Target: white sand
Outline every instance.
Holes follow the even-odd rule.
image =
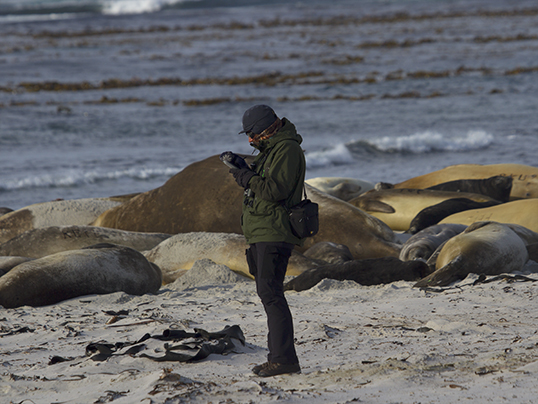
[[[183,279],[162,289],[158,295],[130,296],[123,293],[78,298],[53,306],[37,308],[0,309],[0,402],[29,404],[72,403],[264,403],[276,401],[294,403],[490,403],[534,403],[538,396],[538,315],[536,310],[538,282],[507,282],[502,280],[471,286],[477,276],[472,276],[441,292],[429,292],[413,289],[411,282],[399,282],[384,286],[364,287],[350,281],[342,282],[326,280],[306,292],[286,292],[293,313],[302,374],[260,378],[250,372],[253,365],[266,360],[266,319],[252,280],[227,283],[238,279],[225,268],[205,261]],[[217,330],[237,323],[245,334],[247,345],[226,356],[213,354],[197,363],[157,362],[137,356],[114,356],[103,362],[96,362],[85,356],[85,347],[92,342],[134,342],[146,333],[161,334],[167,328]],[[106,310],[129,310],[127,317],[107,325],[112,316]],[[145,352],[157,356],[162,354],[163,342],[154,340]],[[538,280],[538,264],[531,262],[522,274]],[[76,358],[71,361],[48,365],[54,355]],[[34,331],[6,335],[26,326]]]

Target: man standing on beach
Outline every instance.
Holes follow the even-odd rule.
[[[302,140],[294,125],[285,118],[279,119],[271,107],[264,105],[255,105],[245,112],[242,119],[243,131],[248,137],[250,145],[260,151],[250,168],[244,161],[230,171],[239,185],[245,189],[245,194],[242,209],[241,226],[247,242],[251,246],[245,251],[250,273],[255,277],[257,291],[266,312],[268,324],[268,361],[253,368],[253,372],[262,377],[301,372],[294,344],[293,319],[283,292],[283,284],[289,258],[295,245],[302,245],[302,240],[293,234],[286,208],[292,207],[300,202],[302,198],[306,166],[304,154],[300,145]]]

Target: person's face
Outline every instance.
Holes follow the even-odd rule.
[[[256,137],[256,134],[255,134],[251,131],[247,132],[246,133],[247,137],[248,135],[248,139],[249,143],[252,143],[253,142],[255,137]]]

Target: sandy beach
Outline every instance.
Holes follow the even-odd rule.
[[[348,281],[325,280],[308,291],[286,293],[294,318],[297,346],[302,368],[301,374],[261,378],[250,372],[252,366],[266,359],[266,318],[252,282],[233,273],[227,267],[203,260],[176,282],[162,287],[157,295],[131,296],[124,293],[85,296],[48,307],[4,309],[0,312],[0,352],[1,356],[0,393],[6,403],[223,403],[307,402],[312,403],[453,403],[458,402],[533,403],[538,392],[535,381],[538,371],[538,318],[533,307],[537,294],[538,264],[530,260],[523,272],[480,280],[475,274],[449,287],[430,290],[412,288],[412,281],[367,287]],[[146,334],[161,335],[166,330],[203,330],[215,332],[237,324],[243,332],[246,345],[234,338],[235,349],[225,355],[215,354],[196,362],[157,362],[141,355],[163,357],[165,342],[155,339],[146,340],[141,351],[130,355],[119,349],[103,362],[85,354],[87,346],[92,343],[133,344]]]
[[[15,211],[34,206],[11,222],[0,220],[1,245],[27,230],[56,226],[79,226],[64,233],[16,242],[19,252],[8,256],[44,256],[113,239],[101,226],[99,234],[81,231],[104,212],[138,194],[154,191],[190,165],[229,150],[248,155],[253,150],[239,134],[243,112],[254,104],[268,104],[298,127],[307,157],[307,179],[334,177],[395,184],[458,164],[520,164],[536,171],[538,151],[538,62],[538,7],[535,0],[316,0],[306,1],[268,0],[0,0],[0,207]],[[163,285],[156,294],[132,295],[123,292],[82,296],[44,307],[0,308],[0,404],[44,404],[309,403],[441,404],[468,403],[538,403],[538,263],[530,260],[519,272],[485,277],[473,274],[448,286],[422,290],[406,280],[375,286],[325,279],[309,290],[285,292],[293,315],[301,373],[264,378],[252,374],[251,367],[266,361],[266,316],[252,281],[206,259],[228,254],[226,264],[244,260],[244,247],[232,251],[228,244],[211,241],[192,245],[189,240],[165,246],[158,265],[168,274],[195,266],[174,282]],[[159,200],[149,198],[143,206],[134,204],[127,217],[165,225],[182,224],[199,212],[216,215],[241,207],[228,197],[215,198],[215,171],[197,170],[214,175],[209,184],[192,181],[193,187],[174,186]],[[371,236],[372,224],[327,208],[334,244],[340,235],[370,235],[348,243],[358,251],[373,238],[375,253],[392,233],[384,230]],[[538,233],[535,205],[511,210],[528,214],[519,223]],[[200,231],[239,232],[237,228],[154,229],[144,231],[172,234]],[[538,171],[512,174],[526,187],[538,178]],[[495,262],[504,272],[516,259],[501,253]],[[217,337],[227,326],[242,331],[236,338]],[[201,360],[159,361],[154,358],[178,358],[180,353]],[[40,288],[24,284],[13,296]],[[481,263],[477,258],[466,268],[482,272]],[[99,279],[86,265],[79,273]],[[515,223],[512,213],[509,219],[474,218]],[[186,332],[188,339],[166,339]],[[350,222],[356,226],[347,233],[342,228]],[[85,285],[78,276],[71,285]],[[200,209],[201,201],[209,201],[206,210]],[[157,220],[144,212],[158,212]]]

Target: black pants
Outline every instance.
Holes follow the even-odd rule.
[[[261,300],[267,316],[268,328],[268,361],[285,364],[298,363],[294,342],[293,322],[290,310],[284,295],[283,284],[289,258],[293,249],[293,244],[281,242],[262,242],[251,244],[246,253],[250,273],[255,277],[257,293]]]

